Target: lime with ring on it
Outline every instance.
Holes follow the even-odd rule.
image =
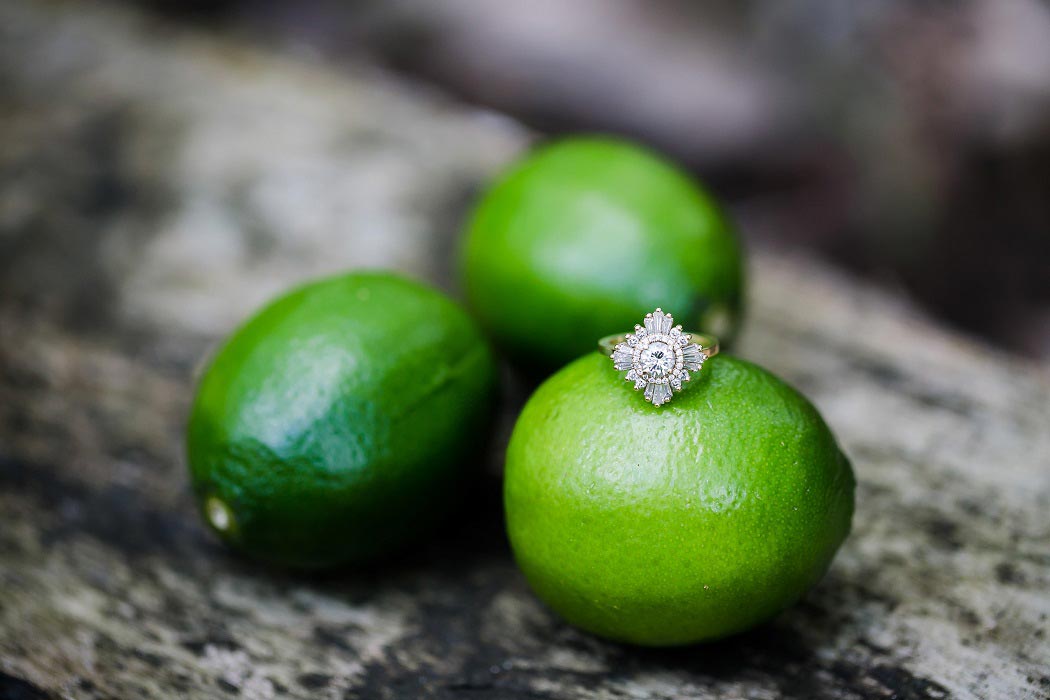
[[[710,358],[673,400],[657,409],[625,387],[606,353],[590,352],[547,379],[529,399],[517,422],[507,451],[504,496],[508,534],[516,560],[538,596],[571,623],[603,637],[643,645],[678,645],[726,637],[766,621],[799,598],[822,577],[850,529],[855,483],[850,464],[817,410],[799,393],[761,367],[725,354]]]

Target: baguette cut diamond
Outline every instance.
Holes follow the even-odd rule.
[[[690,372],[698,372],[708,357],[704,348],[692,341],[690,334],[683,332],[681,326],[674,326],[673,316],[658,308],[652,313],[646,315],[641,325],[636,326],[634,334],[628,334],[617,344],[610,355],[616,370],[626,372],[625,380],[633,383],[636,390],[643,390],[645,400],[659,407],[671,400],[674,392],[682,390],[683,382],[690,381]]]

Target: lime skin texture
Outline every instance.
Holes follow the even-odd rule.
[[[630,331],[642,316],[659,306],[671,310],[687,330],[711,332],[729,342],[740,318],[743,281],[743,254],[734,231],[715,201],[689,176],[654,153],[625,141],[604,137],[574,137],[540,148],[510,168],[480,200],[469,223],[461,256],[461,279],[470,307],[494,340],[520,364],[551,371],[592,350],[593,341],[602,336]]]
[[[391,552],[420,535],[456,503],[457,488],[473,463],[489,427],[495,380],[495,360],[478,327],[460,308],[433,289],[386,272],[344,274],[305,285],[264,307],[226,341],[201,379],[188,424],[188,456],[194,490],[206,522],[229,544],[257,558],[294,567],[317,567],[360,563]]]
[[[516,425],[508,448],[504,493],[508,532],[516,559],[537,595],[570,623],[605,638],[646,646],[678,645],[721,638],[748,629],[788,607],[821,578],[850,529],[855,485],[851,467],[822,418],[806,398],[760,367],[724,354],[711,359],[671,402],[657,409],[643,400],[601,354],[591,352],[546,380],[529,400]]]

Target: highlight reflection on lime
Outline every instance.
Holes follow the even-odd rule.
[[[531,397],[517,423],[508,449],[504,492],[508,532],[517,561],[539,597],[571,623],[604,637],[645,645],[675,645],[720,638],[759,624],[795,601],[822,576],[850,528],[855,483],[850,465],[822,418],[805,398],[765,370],[732,356],[716,355],[672,402],[657,409],[625,385],[607,357],[591,352],[552,376]]]

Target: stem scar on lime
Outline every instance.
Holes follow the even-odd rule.
[[[228,506],[219,498],[215,496],[208,496],[204,502],[204,511],[206,519],[213,529],[219,533],[225,535],[229,535],[235,532],[236,526],[234,515]]]

